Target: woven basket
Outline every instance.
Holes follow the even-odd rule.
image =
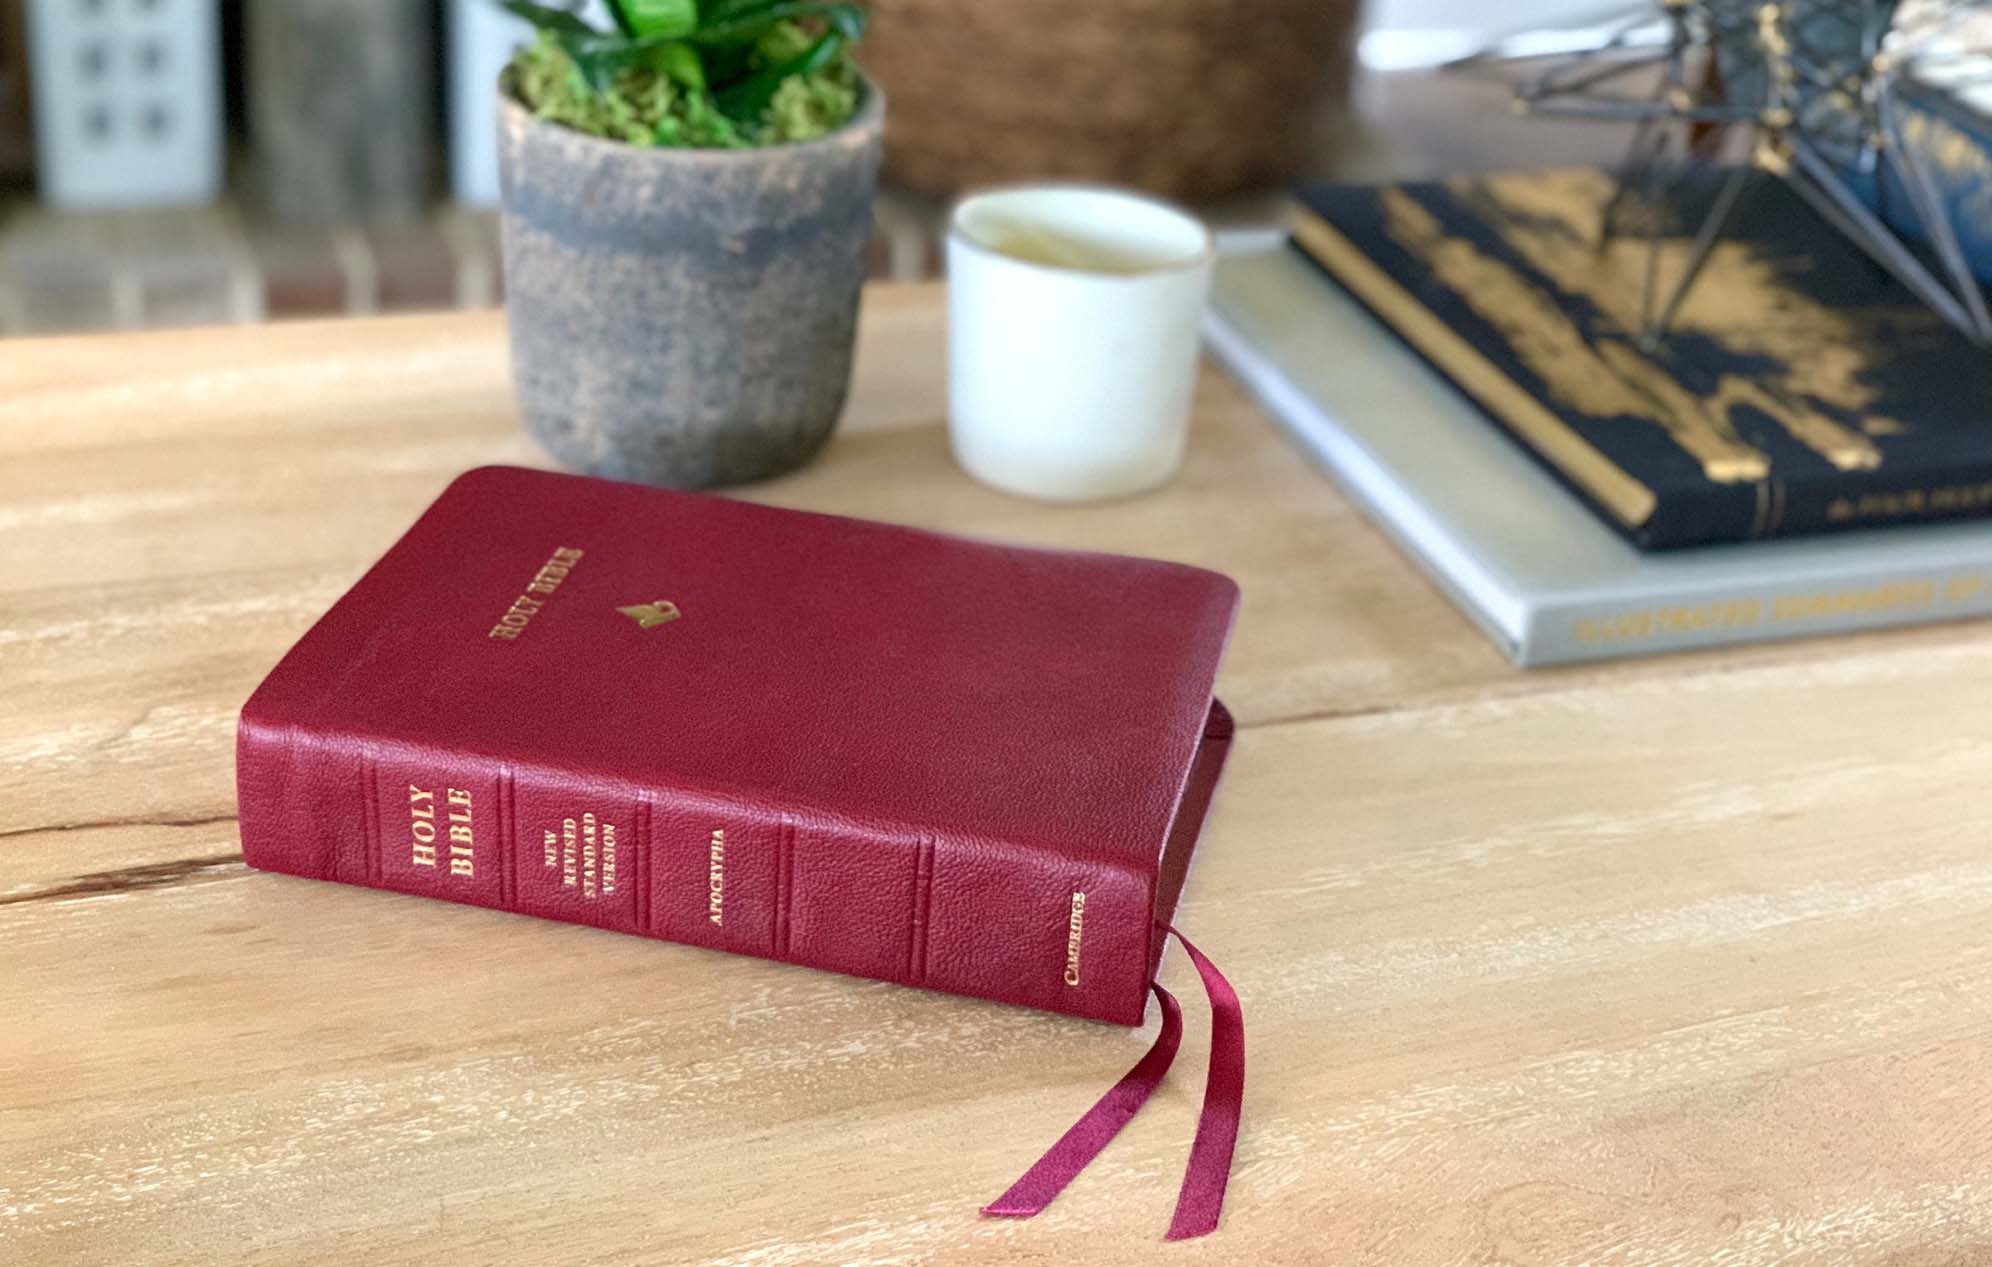
[[[872,0],[873,17],[859,59],[888,95],[886,176],[903,187],[940,194],[997,182],[1049,178],[1112,182],[1195,200],[1282,182],[1305,161],[1328,99],[1345,93],[1357,0]]]

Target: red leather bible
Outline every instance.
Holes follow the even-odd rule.
[[[1181,1040],[1180,1008],[1153,977],[1232,729],[1212,685],[1238,600],[1229,579],[1187,566],[1103,555],[1000,547],[910,529],[537,471],[489,466],[462,475],[280,662],[243,707],[238,733],[239,816],[245,861],[259,868],[473,904],[1136,1026],[1152,991],[1164,1021],[1150,1052],[984,1214],[1025,1218],[1045,1208],[1132,1116],[1163,1078]],[[1214,1006],[1206,1101],[1169,1237],[1199,1236],[1217,1227],[1242,1105],[1244,1050],[1240,1002],[1214,966],[1185,941]]]
[[[1129,1025],[1138,1023],[1232,727],[1211,689],[1238,599],[1231,580],[1187,566],[1119,557],[1003,547],[885,525],[537,471],[490,466],[462,475],[289,653],[243,707],[238,735],[240,825],[245,861],[258,868],[474,904]]]

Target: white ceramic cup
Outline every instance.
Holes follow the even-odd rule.
[[[1199,356],[1200,318],[1208,294],[1214,249],[1210,232],[1197,218],[1156,199],[1106,188],[1048,185],[999,189],[967,197],[953,209],[948,240],[950,436],[956,459],[977,480],[1018,495],[1064,501],[1103,499],[1140,492],[1167,481],[1182,465]]]

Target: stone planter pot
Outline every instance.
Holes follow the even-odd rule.
[[[562,464],[585,473],[675,487],[707,487],[771,477],[807,462],[827,439],[845,403],[883,127],[884,97],[868,84],[857,116],[837,132],[815,141],[738,151],[636,147],[584,135],[534,118],[500,82],[499,146],[504,266],[515,387],[525,426]]]

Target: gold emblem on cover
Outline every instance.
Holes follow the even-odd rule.
[[[618,607],[617,611],[635,620],[639,628],[647,630],[679,619],[682,613],[674,603],[663,600],[657,600],[649,603]]]

